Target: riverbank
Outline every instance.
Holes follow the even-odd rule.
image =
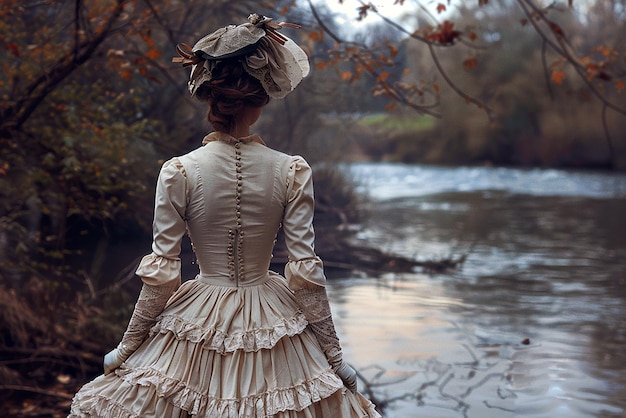
[[[343,162],[399,162],[413,164],[428,164],[454,166],[462,165],[523,167],[604,169],[626,171],[626,138],[621,135],[606,136],[603,131],[562,133],[552,136],[547,132],[503,134],[497,130],[497,122],[489,123],[483,120],[467,126],[451,118],[440,120],[413,114],[397,115],[383,113],[379,114],[335,115],[325,118],[327,132],[320,135],[333,137],[334,145],[343,150],[340,157]]]

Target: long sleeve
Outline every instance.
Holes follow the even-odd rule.
[[[289,260],[285,267],[285,275],[288,281],[289,287],[293,290],[310,287],[325,286],[326,278],[324,274],[322,261],[316,254],[314,248],[315,235],[313,226],[314,206],[314,196],[312,176],[312,169],[302,157],[294,157],[289,170],[288,181],[287,200],[283,222],[283,227]]]
[[[325,287],[326,280],[321,259],[315,254],[314,243],[315,236],[313,227],[314,201],[312,174],[312,170],[305,160],[300,157],[295,157],[290,168],[288,192],[288,200],[283,221],[284,230],[289,259],[285,269],[285,273],[290,289],[294,291],[294,295],[331,367],[342,380],[348,389],[357,391],[356,372],[343,359],[341,345],[336,333],[331,310]]]
[[[143,257],[136,272],[145,284],[156,286],[166,284],[176,280],[180,281],[180,271],[181,267],[180,256],[182,238],[186,232],[185,219],[185,214],[187,203],[187,184],[184,169],[181,162],[176,158],[163,163],[157,182],[154,213],[152,253]]]
[[[123,363],[141,344],[154,324],[158,316],[163,310],[168,300],[181,283],[181,263],[179,258],[182,238],[185,232],[186,184],[185,174],[182,165],[178,159],[173,159],[165,163],[160,172],[157,182],[153,228],[153,252],[142,259],[136,273],[143,280],[143,285],[125,333],[117,347],[105,355],[103,364],[105,374],[109,374]]]

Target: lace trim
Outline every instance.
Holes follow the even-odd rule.
[[[306,317],[310,324],[310,326],[331,365],[336,368],[340,363],[342,358],[341,346],[337,336],[325,287],[316,286],[314,289],[306,288],[294,291],[294,295]]]
[[[166,397],[169,403],[188,412],[192,415],[218,418],[228,416],[260,416],[273,415],[282,411],[291,410],[300,411],[312,404],[328,397],[344,386],[341,380],[329,369],[317,377],[292,387],[275,389],[263,393],[235,399],[223,399],[211,397],[185,385],[181,382],[166,376],[154,370],[146,368],[136,369],[117,369],[116,374],[129,384],[152,387],[158,397]]]
[[[221,354],[241,349],[247,352],[257,351],[261,349],[269,349],[275,346],[278,341],[285,336],[293,336],[303,332],[308,323],[303,313],[298,311],[292,318],[286,318],[269,328],[261,328],[230,334],[215,328],[205,328],[175,316],[163,316],[151,330],[151,336],[157,333],[164,334],[171,331],[178,340],[185,340],[195,343],[203,342],[205,348],[214,350]]]
[[[118,347],[123,356],[127,357],[140,345],[147,335],[158,316],[163,310],[167,302],[170,297],[180,285],[180,281],[176,281],[160,286],[153,286],[144,283],[141,290],[132,315],[126,330]]]

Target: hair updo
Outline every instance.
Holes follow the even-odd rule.
[[[229,133],[234,128],[236,115],[246,106],[259,107],[266,105],[270,99],[259,81],[247,73],[237,58],[218,62],[211,72],[212,79],[202,84],[196,92],[196,98],[209,103],[209,109],[207,118],[215,130]]]

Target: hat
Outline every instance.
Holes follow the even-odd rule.
[[[176,48],[179,55],[171,60],[186,66],[192,66],[188,89],[193,97],[203,83],[212,80],[211,71],[220,60],[238,57],[245,71],[260,81],[264,89],[271,98],[282,98],[295,89],[302,79],[308,75],[310,69],[307,55],[294,41],[277,31],[284,27],[300,28],[300,26],[288,23],[274,23],[271,18],[252,13],[248,18],[249,23],[226,26],[200,39],[192,48],[185,44],[178,44]]]

